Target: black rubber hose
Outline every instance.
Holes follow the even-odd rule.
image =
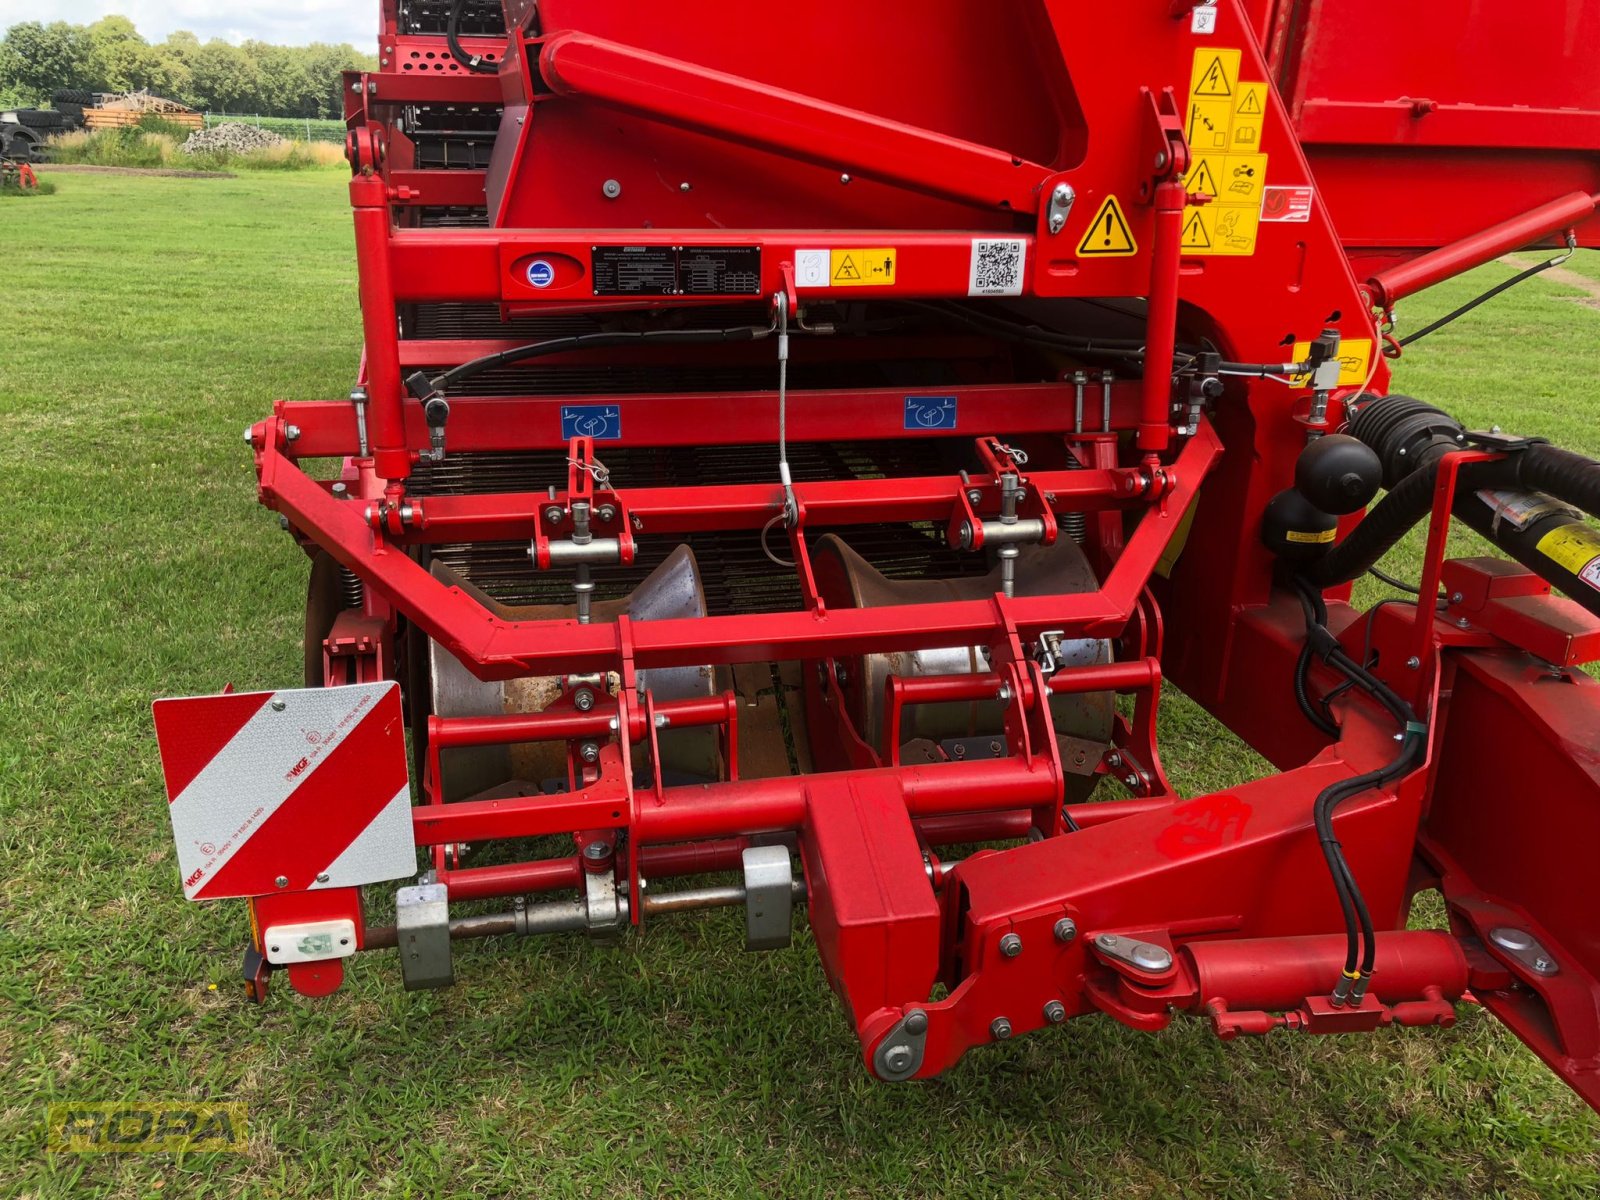
[[[419,371],[406,378],[407,388],[419,399],[426,399],[485,371],[544,356],[573,350],[618,347],[644,343],[697,344],[754,340],[769,333],[764,327],[739,326],[722,329],[683,330],[676,329],[606,332],[568,336],[525,345],[474,359],[434,376]]]
[[[1348,537],[1327,554],[1303,570],[1302,574],[1315,585],[1323,589],[1354,580],[1369,570],[1432,510],[1437,472],[1437,462],[1404,477],[1374,506]]]
[[[1514,456],[1512,461],[1517,463],[1520,484],[1528,489],[1547,492],[1593,516],[1600,517],[1600,463],[1579,454],[1547,444],[1536,444]]]
[[[447,46],[453,58],[469,71],[485,74],[497,73],[499,68],[498,64],[475,55],[469,55],[460,44],[459,37],[460,22],[464,11],[466,0],[455,0],[449,15],[447,26]]]

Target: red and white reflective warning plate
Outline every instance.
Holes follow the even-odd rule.
[[[408,763],[398,683],[384,683],[156,700],[154,718],[185,896],[194,901],[363,885],[413,875],[417,868],[410,809]]]

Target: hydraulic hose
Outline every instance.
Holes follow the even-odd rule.
[[[1600,557],[1600,539],[1582,519],[1582,513],[1600,517],[1600,463],[1554,446],[1536,443],[1514,450],[1497,462],[1468,464],[1462,468],[1452,510],[1459,519],[1592,612],[1600,616],[1600,585],[1584,575],[1588,559]],[[1348,582],[1362,575],[1431,512],[1439,463],[1444,454],[1467,444],[1461,425],[1440,411],[1407,397],[1394,396],[1365,402],[1351,423],[1350,432],[1378,452],[1390,490],[1345,540],[1302,573],[1321,589]]]

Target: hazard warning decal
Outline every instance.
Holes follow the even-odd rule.
[[[416,869],[407,756],[398,685],[392,681],[348,686],[156,700],[154,718],[184,893],[192,901],[370,884],[410,876]]]
[[[836,287],[859,286],[891,286],[895,283],[896,265],[896,252],[894,248],[881,247],[861,249],[831,250],[829,286]]]
[[[1137,245],[1116,196],[1109,193],[1085,231],[1077,250],[1078,255],[1084,257],[1127,257],[1137,254]]]
[[[1186,128],[1192,159],[1184,184],[1189,196],[1210,196],[1209,202],[1190,208],[1184,218],[1182,249],[1189,256],[1252,256],[1262,215],[1268,156],[1260,152],[1267,101],[1267,83],[1239,80],[1241,51],[1203,47],[1194,53]]]

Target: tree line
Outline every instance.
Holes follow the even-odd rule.
[[[345,70],[375,68],[374,59],[347,45],[280,46],[250,39],[237,46],[216,38],[203,43],[192,33],[177,30],[159,44],[146,41],[126,17],[108,16],[89,25],[30,21],[11,26],[0,41],[0,105],[48,104],[52,92],[63,89],[108,92],[146,90],[201,110],[291,117],[334,118],[343,116],[340,73]]]

